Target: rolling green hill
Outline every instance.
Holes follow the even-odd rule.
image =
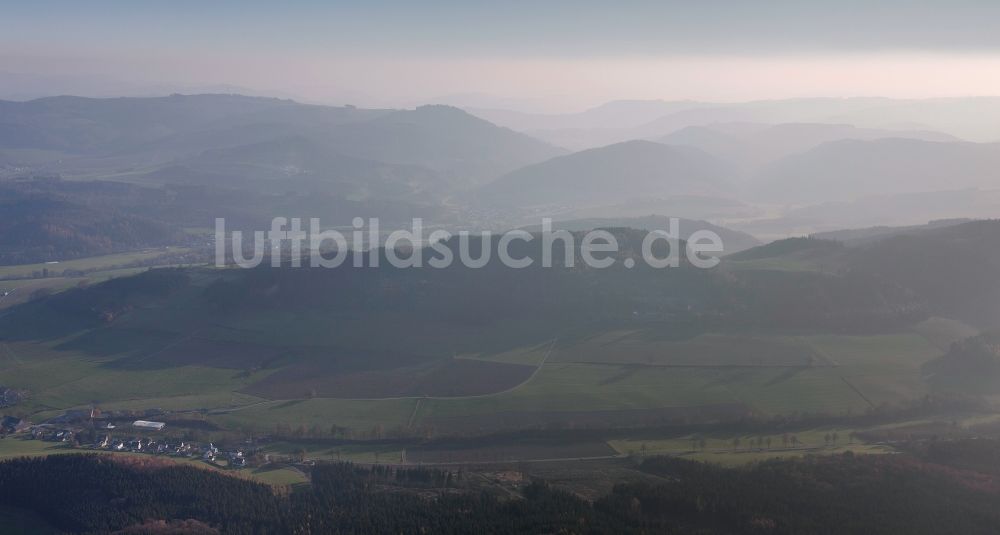
[[[688,418],[737,419],[747,414],[855,414],[889,403],[901,403],[928,393],[922,366],[942,354],[938,336],[921,321],[942,311],[935,288],[903,286],[874,268],[898,269],[891,261],[902,252],[895,244],[879,262],[858,260],[836,248],[837,262],[859,262],[846,271],[790,271],[779,269],[730,269],[730,259],[715,269],[591,268],[562,266],[513,270],[492,262],[481,268],[392,268],[383,260],[380,268],[342,268],[162,269],[62,293],[16,307],[0,319],[1,367],[9,385],[36,393],[21,410],[42,413],[92,404],[112,408],[216,411],[210,420],[222,426],[267,429],[277,424],[342,425],[361,433],[377,424],[402,435],[428,429],[460,433],[550,425],[642,425]],[[940,264],[935,280],[964,300],[976,289],[952,283],[954,265]],[[995,228],[985,223],[966,234],[971,251],[994,237]],[[617,229],[623,258],[637,249],[642,233]],[[759,260],[794,253],[797,248],[771,246],[751,255]],[[525,244],[514,256],[539,254]]]

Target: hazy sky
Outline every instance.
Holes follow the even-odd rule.
[[[904,97],[1000,95],[1000,1],[728,1],[594,2],[582,1],[426,2],[88,1],[0,1],[0,70],[11,80],[48,84],[53,92],[127,92],[162,85],[201,87],[228,84],[334,103],[407,105],[434,99],[530,108],[575,108],[615,98],[730,100],[808,96],[878,95]]]

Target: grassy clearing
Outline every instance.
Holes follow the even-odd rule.
[[[553,346],[552,342],[547,342],[527,347],[523,347],[497,353],[475,353],[459,355],[459,358],[464,358],[511,364],[515,364],[537,366],[541,364],[549,354]]]
[[[682,453],[701,450],[708,452],[718,451],[727,452],[733,451],[756,450],[758,438],[764,441],[763,449],[780,450],[787,450],[793,447],[793,443],[782,440],[784,435],[790,440],[793,435],[798,441],[796,448],[805,449],[860,445],[852,436],[856,429],[838,426],[831,426],[789,431],[785,433],[770,433],[752,434],[734,433],[723,431],[695,434],[688,434],[672,437],[648,439],[644,438],[631,438],[611,440],[607,443],[617,452],[627,454],[641,453],[644,448],[648,455]],[[838,436],[835,444],[827,443],[825,436],[834,434]],[[734,440],[739,440],[739,446],[734,446]],[[768,438],[772,439],[769,447],[766,442]],[[699,443],[704,439],[704,449]]]
[[[61,454],[78,453],[81,451],[69,447],[67,444],[62,443],[39,441],[41,440],[26,440],[18,438],[9,437],[0,440],[0,460],[23,457],[28,457],[43,456],[55,454]]]
[[[776,458],[799,457],[807,455],[828,455],[839,454],[849,451],[856,453],[876,454],[892,452],[892,448],[882,445],[863,443],[852,436],[856,429],[852,428],[831,426],[791,431],[787,433],[739,434],[721,432],[652,439],[624,439],[612,440],[607,443],[617,452],[630,455],[674,455],[686,458],[730,466],[739,465]],[[798,443],[793,443],[790,438],[795,437]],[[831,440],[836,433],[837,441]]]
[[[268,465],[263,467],[250,469],[241,470],[237,473],[267,484],[278,487],[308,484],[309,481],[305,474],[299,470],[289,467]]]
[[[854,371],[872,374],[917,370],[927,361],[941,354],[940,350],[932,345],[922,336],[906,332],[894,334],[859,336],[831,335],[818,335],[804,338],[818,351],[836,364]]]
[[[946,318],[934,317],[926,320],[915,326],[913,331],[922,336],[935,346],[944,351],[948,350],[951,344],[960,340],[978,335],[980,331],[973,327],[956,320]]]
[[[138,410],[150,408],[157,408],[169,411],[177,411],[218,410],[226,410],[247,406],[266,401],[259,398],[238,392],[222,391],[201,394],[185,395],[157,398],[145,398],[105,402],[100,404],[101,408],[107,410]]]
[[[686,340],[673,340],[665,339],[653,330],[630,330],[609,332],[560,345],[553,360],[561,362],[640,364],[654,366],[805,366],[825,364],[822,359],[809,344],[794,336],[756,336],[752,335],[702,334]]]
[[[57,407],[70,407],[90,403],[102,405],[109,402],[138,401],[149,408],[149,400],[174,397],[203,396],[214,392],[213,399],[226,404],[234,404],[238,401],[232,392],[243,384],[238,378],[234,378],[234,371],[194,366],[186,366],[154,371],[89,370],[67,382],[36,390],[36,400],[47,405]]]
[[[840,365],[837,369],[844,382],[849,384],[869,402],[873,405],[918,397],[928,392],[921,375],[921,368],[924,363],[940,355],[941,351],[922,336],[915,334],[902,333],[890,335],[866,336],[811,336],[810,341],[816,349]]]
[[[18,343],[0,343],[0,371],[5,383],[29,390],[31,396],[25,408],[46,409],[65,409],[93,404],[108,408],[161,408],[177,410],[221,407],[246,404],[256,399],[236,392],[254,380],[243,376],[236,370],[194,366],[186,366],[153,370],[139,369],[120,369],[108,366],[107,360],[76,352],[55,351],[50,344]]]
[[[417,400],[409,399],[394,399],[370,401],[358,401],[316,398],[303,400],[277,401],[248,406],[247,408],[221,414],[210,416],[209,420],[225,428],[254,429],[272,432],[277,424],[287,424],[295,428],[301,425],[309,428],[315,425],[328,432],[334,424],[341,427],[346,427],[366,433],[371,433],[405,427],[415,407]]]
[[[81,277],[56,277],[29,279],[0,280],[0,294],[4,291],[11,291],[9,295],[0,299],[0,309],[6,308],[26,302],[30,300],[34,292],[44,290],[54,293],[60,292],[77,286],[81,284],[96,284],[114,278],[132,275],[145,271],[145,267],[126,268],[91,272]]]
[[[885,454],[894,452],[890,447],[875,445],[857,445],[835,446],[812,449],[777,451],[745,451],[723,452],[700,452],[681,455],[687,459],[698,460],[726,466],[737,466],[774,459],[803,457],[809,455],[832,455],[841,454],[849,451],[856,454]]]
[[[575,411],[637,409],[714,404],[721,401],[729,403],[734,400],[721,385],[712,385],[714,371],[666,369],[630,369],[622,366],[556,363],[545,365],[531,381],[511,392],[481,398],[446,400],[425,400],[421,417],[448,417],[518,411]]]
[[[418,419],[441,418],[523,411],[590,411],[680,407],[743,403],[762,413],[858,413],[882,402],[913,398],[926,392],[920,377],[920,365],[941,352],[922,337],[911,332],[889,335],[780,337],[774,344],[802,348],[824,364],[814,367],[751,366],[747,367],[683,367],[574,363],[561,362],[573,348],[561,347],[530,382],[511,392],[484,398],[424,401]],[[711,335],[702,338],[730,348],[737,355],[742,353],[740,338]],[[613,347],[615,339],[608,336],[589,339],[600,348]],[[656,342],[660,347],[678,345],[674,342]],[[618,336],[634,340],[635,333],[625,333]],[[746,357],[734,356],[733,362],[744,361]]]
[[[140,251],[76,259],[50,264],[45,263],[5,266],[0,266],[0,279],[18,277],[32,277],[36,273],[47,269],[50,274],[60,274],[65,270],[85,271],[96,270],[107,270],[139,261],[144,261],[157,258],[167,253],[180,253],[190,250],[186,248],[172,247],[165,247]]]
[[[316,441],[298,441],[294,443],[284,442],[277,442],[269,444],[265,449],[265,453],[287,456],[302,455],[309,460],[334,461],[347,461],[361,463],[399,463],[405,459],[405,455],[399,446],[390,444],[382,445],[341,445],[331,446],[330,444]]]
[[[550,341],[553,335],[550,328],[521,321],[509,321],[476,328],[461,328],[450,322],[428,317],[415,318],[405,312],[381,311],[377,317],[363,317],[348,313],[312,311],[304,312],[277,312],[273,310],[247,310],[228,317],[212,317],[210,323],[216,328],[207,330],[205,335],[220,339],[237,339],[250,343],[362,350],[372,352],[418,353],[431,359],[457,356],[492,355],[541,345]],[[216,276],[225,276],[224,271],[220,271]],[[170,322],[170,315],[161,319]]]
[[[500,414],[652,410],[714,406],[746,406],[760,414],[820,413],[834,414],[859,413],[882,403],[915,398],[927,392],[919,372],[926,361],[941,354],[928,333],[956,332],[956,325],[945,322],[927,323],[917,332],[864,336],[820,335],[804,336],[705,334],[682,339],[650,329],[613,331],[598,335],[560,338],[553,346],[550,338],[516,346],[509,341],[484,343],[483,353],[456,353],[467,359],[537,366],[549,355],[543,366],[527,382],[500,394],[439,399],[424,398],[364,400],[315,398],[268,401],[242,392],[275,370],[258,371],[250,375],[239,369],[187,364],[205,361],[209,354],[196,354],[200,345],[178,346],[176,341],[197,327],[197,335],[213,342],[212,352],[227,345],[225,335],[232,338],[231,350],[240,353],[237,341],[248,343],[238,326],[278,333],[281,340],[269,339],[268,344],[301,343],[298,331],[279,328],[302,318],[293,315],[263,329],[255,315],[233,319],[227,329],[200,317],[176,319],[170,325],[158,319],[177,316],[168,310],[150,309],[124,319],[112,329],[101,329],[68,345],[72,350],[55,350],[56,343],[13,343],[0,345],[0,372],[4,383],[29,390],[33,396],[22,409],[44,413],[96,404],[106,409],[227,410],[209,416],[220,427],[270,431],[278,424],[329,429],[335,424],[367,435],[428,425],[438,426],[448,419],[486,418]],[[316,330],[311,341],[320,342],[333,332],[346,332],[347,326],[332,327],[335,317],[311,317],[296,329]],[[415,343],[405,336],[384,336],[377,337],[379,349],[385,351]],[[156,347],[187,347],[192,354],[169,359]],[[150,352],[164,357],[164,362],[142,356]],[[434,333],[439,345],[449,337]],[[350,347],[350,339],[336,341]],[[306,395],[297,391],[289,397]]]

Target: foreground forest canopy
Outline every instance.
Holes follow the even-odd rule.
[[[467,470],[318,464],[310,469],[311,484],[280,493],[268,486],[204,469],[144,459],[101,455],[64,455],[0,462],[0,505],[41,515],[52,528],[71,533],[409,533],[426,532],[437,533],[788,533],[994,533],[1000,524],[1000,516],[995,507],[1000,491],[995,482],[1000,443],[990,440],[914,443],[909,453],[891,456],[844,455],[773,461],[741,468],[722,468],[702,463],[662,457],[647,458],[634,469],[654,477],[641,482],[619,484],[608,494],[591,503],[540,480],[524,485],[517,496],[469,486],[479,476]]]

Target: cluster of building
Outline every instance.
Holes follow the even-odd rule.
[[[22,433],[33,439],[46,441],[71,443],[77,446],[119,452],[143,453],[200,459],[212,462],[223,460],[227,461],[229,466],[239,468],[247,465],[248,457],[242,448],[221,449],[211,442],[200,443],[165,437],[138,436],[147,433],[161,432],[166,426],[165,422],[145,420],[134,420],[130,426],[135,435],[132,439],[113,436],[113,432],[118,427],[112,422],[106,421],[87,429],[67,425],[63,422],[51,420],[45,423],[32,425],[25,420],[11,416],[4,416],[0,421],[0,434],[4,435]],[[97,437],[92,443],[83,436],[93,437],[95,432]]]
[[[123,452],[144,453],[192,458],[200,458],[207,461],[226,460],[231,467],[246,467],[247,459],[242,449],[236,449],[229,451],[222,451],[212,443],[202,444],[180,440],[157,440],[153,438],[113,439],[109,433],[94,443],[92,448]]]
[[[242,449],[223,451],[210,442],[206,444],[176,439],[163,439],[159,440],[152,438],[114,439],[109,433],[93,444],[93,448],[117,451],[123,451],[194,458],[199,458],[208,461],[226,460],[231,467],[241,467],[246,466],[247,459]],[[137,420],[132,423],[132,429],[150,432],[162,431],[167,424],[164,422]]]

